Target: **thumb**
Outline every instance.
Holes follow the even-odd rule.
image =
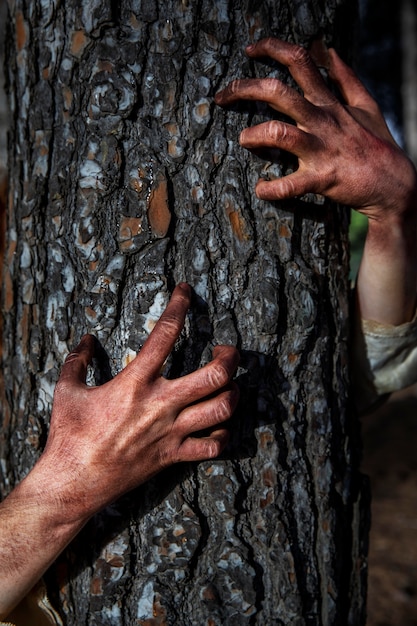
[[[80,383],[85,384],[88,365],[91,363],[95,349],[95,336],[87,334],[82,337],[80,342],[76,348],[70,352],[66,358],[61,371],[60,382],[63,382],[75,384]]]
[[[361,108],[371,113],[375,114],[379,112],[379,107],[367,89],[358,77],[352,68],[343,61],[334,48],[330,48],[328,52],[330,64],[329,65],[329,76],[337,85],[345,101],[349,106]]]
[[[345,64],[334,49],[329,49],[329,55],[330,63],[329,74],[331,78],[337,85],[353,117],[365,128],[373,133],[377,136],[395,145],[397,145],[388,127],[378,104],[351,68]]]

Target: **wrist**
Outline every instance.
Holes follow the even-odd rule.
[[[38,463],[33,469],[0,505],[0,522],[2,537],[0,544],[0,620],[9,613],[32,588],[59,555],[88,521],[88,517],[76,513],[76,509],[71,510],[62,498],[65,491],[54,478],[54,472],[45,472]]]
[[[31,512],[35,519],[43,519],[50,532],[54,532],[57,534],[70,535],[79,531],[96,511],[89,508],[80,490],[77,472],[62,469],[57,462],[51,463],[45,454],[37,463],[28,475],[16,488],[9,497],[13,497],[14,501],[23,503],[26,515]]]
[[[379,190],[375,189],[376,204],[363,208],[362,212],[369,217],[369,225],[379,224],[387,226],[391,223],[397,227],[417,222],[417,173],[416,169],[408,157],[397,164],[396,177],[386,185],[380,185]],[[381,179],[380,183],[384,183]]]
[[[383,214],[379,213],[380,219],[371,217],[368,220],[368,231],[364,248],[382,250],[387,258],[399,254],[411,263],[415,261],[416,253],[417,225],[417,195],[414,204],[407,204],[407,208],[403,206],[400,210],[387,210]]]
[[[357,281],[357,293],[359,310],[362,318],[376,321],[384,324],[399,325],[410,321],[415,315],[417,275],[417,201],[412,210],[406,211],[389,211],[383,219],[368,220],[368,229]]]

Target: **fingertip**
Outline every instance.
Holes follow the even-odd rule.
[[[189,284],[185,282],[181,282],[176,285],[171,297],[175,296],[179,296],[184,299],[187,304],[187,308],[189,305],[191,300],[192,290]]]
[[[227,429],[223,428],[211,432],[210,434],[204,437],[187,437],[182,443],[179,450],[177,461],[182,462],[192,461],[191,462],[210,460],[218,457],[224,449],[229,441],[230,435]]]
[[[237,367],[240,361],[240,354],[238,350],[235,346],[223,344],[220,344],[213,347],[213,358],[221,358],[222,354],[226,358],[234,360],[235,369]]]
[[[227,428],[223,428],[212,432],[211,435],[212,439],[218,442],[220,448],[217,454],[218,455],[225,448],[228,443],[230,439],[230,432]]]
[[[207,460],[213,459],[218,457],[223,451],[226,447],[230,439],[230,434],[228,430],[224,428],[211,432],[205,441],[201,440],[204,444],[204,448],[203,457]]]
[[[96,339],[94,335],[87,333],[83,335],[82,336],[78,345],[81,346],[90,346],[94,348],[96,341]]]
[[[86,334],[81,337],[79,344],[68,354],[62,367],[60,378],[61,382],[65,380],[72,383],[80,382],[84,384],[88,365],[91,363],[95,351],[96,339],[92,334]]]
[[[275,42],[274,38],[267,37],[259,40],[250,44],[246,46],[245,50],[246,54],[250,57],[255,56],[263,56],[267,53],[267,49],[268,45],[273,46]]]
[[[329,55],[331,59],[340,59],[340,57],[337,52],[335,48],[333,47],[329,47],[328,50],[328,55]]]
[[[340,72],[341,70],[350,74],[353,74],[353,70],[344,62],[337,52],[335,48],[329,48],[328,51],[329,65],[328,72],[329,70],[329,75],[332,80],[335,80],[339,78]]]
[[[75,353],[77,354],[81,352],[86,352],[91,359],[95,351],[96,341],[97,341],[94,335],[87,333],[82,336],[77,346],[72,350],[68,356]]]
[[[243,129],[240,134],[239,137],[239,145],[243,147],[245,147],[245,143],[247,138],[247,129]]]
[[[296,187],[295,183],[298,178],[297,172],[285,176],[284,177],[271,180],[259,179],[255,187],[255,194],[260,200],[267,201],[280,201],[295,197],[300,194],[298,189],[299,185]]]
[[[255,186],[255,194],[258,199],[263,200],[268,200],[268,189],[269,189],[268,185],[268,181],[263,180],[265,179],[259,179]]]
[[[332,66],[332,65],[339,60],[340,60],[340,58],[335,49],[336,48],[330,48],[328,49],[329,67],[330,71]]]
[[[177,288],[186,293],[189,295],[191,294],[191,288],[189,284],[183,281],[179,283],[178,282]]]

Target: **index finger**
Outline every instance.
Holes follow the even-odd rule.
[[[330,69],[329,73],[331,78],[337,85],[346,103],[350,106],[364,109],[372,113],[381,115],[379,108],[376,102],[369,92],[357,76],[352,68],[342,61],[335,49],[329,49]]]
[[[95,339],[91,334],[86,334],[81,339],[78,345],[68,354],[62,367],[60,376],[59,378],[60,382],[66,381],[72,384],[85,384],[88,365],[91,363],[94,354],[95,346]]]
[[[254,78],[250,79],[238,79],[233,81],[224,89],[218,92],[215,96],[215,102],[221,106],[226,106],[238,100],[259,100],[267,103],[276,110],[292,118],[297,122],[304,122],[311,119],[317,114],[315,108],[312,104],[294,89],[275,78]]]
[[[266,38],[248,46],[246,49],[246,54],[252,58],[257,58],[267,56],[288,67],[291,74],[303,91],[305,98],[313,104],[323,106],[335,103],[337,99],[327,86],[319,70],[308,51],[301,46],[273,38]]]
[[[166,359],[172,350],[179,336],[184,324],[185,318],[191,302],[191,289],[187,283],[180,283],[174,290],[168,304],[139,353],[134,360],[129,363],[123,371],[130,374],[134,372],[144,378],[159,376],[162,368]]]

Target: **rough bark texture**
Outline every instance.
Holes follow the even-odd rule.
[[[244,45],[265,35],[276,35],[307,45],[318,35],[346,50],[351,21],[349,0],[213,1],[67,0],[60,2],[9,0],[8,66],[13,125],[10,147],[10,195],[3,307],[5,316],[4,361],[5,395],[0,456],[3,495],[21,479],[40,455],[47,433],[53,390],[63,358],[85,331],[95,333],[103,347],[103,357],[96,362],[89,378],[98,382],[119,371],[143,343],[178,280],[186,280],[195,288],[196,298],[185,331],[168,367],[170,375],[180,375],[206,361],[214,343],[234,343],[241,349],[242,404],[234,419],[232,442],[222,460],[174,468],[99,514],[56,564],[48,578],[51,594],[69,625],[128,625],[361,624],[364,610],[364,567],[361,493],[355,420],[348,416],[348,293],[347,212],[313,196],[281,206],[257,201],[252,191],[259,175],[282,175],[295,163],[283,154],[278,166],[263,162],[240,149],[236,138],[243,127],[272,115],[264,106],[244,105],[228,113],[213,107],[213,92],[234,77],[271,73],[287,80],[287,73],[275,65],[249,62],[244,54]]]

